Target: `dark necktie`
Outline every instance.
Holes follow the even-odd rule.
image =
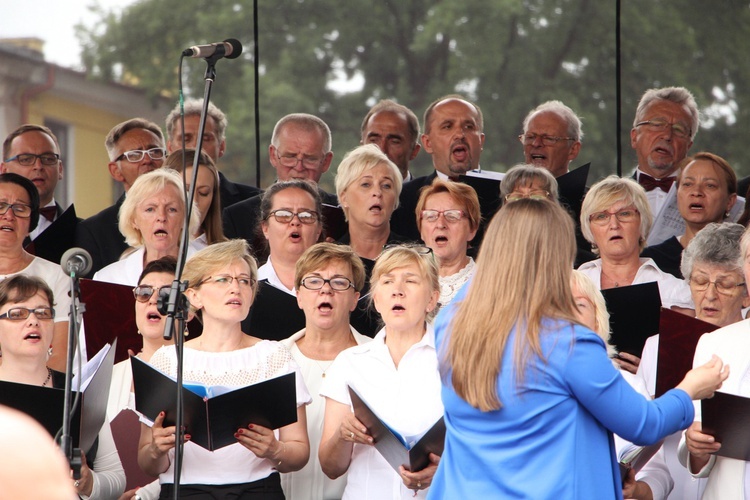
[[[40,215],[44,217],[46,219],[51,222],[53,222],[57,213],[57,209],[56,206],[45,206],[47,207],[40,208]]]
[[[675,179],[674,177],[668,177],[660,179],[656,179],[644,173],[640,173],[638,177],[638,183],[648,192],[658,188],[665,192],[669,192],[670,189]]]

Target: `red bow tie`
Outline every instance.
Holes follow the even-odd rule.
[[[40,208],[40,215],[42,216],[46,219],[51,222],[53,222],[57,214],[57,210],[56,206],[48,206]]]
[[[638,177],[638,182],[647,192],[653,190],[657,188],[668,193],[676,177],[669,177],[660,179],[656,179],[644,173],[640,173]]]

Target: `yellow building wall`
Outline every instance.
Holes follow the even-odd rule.
[[[132,117],[123,116],[103,111],[80,103],[62,99],[49,94],[41,94],[31,101],[29,107],[29,122],[41,124],[46,118],[66,124],[70,127],[70,150],[65,153],[68,159],[64,167],[64,176],[68,175],[69,189],[69,198],[75,205],[77,215],[82,218],[86,218],[111,205],[114,200],[113,192],[114,185],[107,166],[109,160],[104,145],[106,136],[113,126]]]

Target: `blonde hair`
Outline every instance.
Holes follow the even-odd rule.
[[[457,394],[472,406],[483,411],[498,410],[502,405],[497,392],[497,381],[502,365],[503,352],[509,348],[513,349],[517,382],[522,381],[524,369],[531,354],[542,357],[540,341],[542,319],[550,318],[577,324],[575,305],[570,280],[576,249],[573,220],[563,208],[549,200],[522,199],[506,205],[494,216],[487,229],[477,260],[477,271],[464,300],[455,306],[447,349],[442,353],[441,374],[444,379],[451,373],[451,382]],[[516,333],[515,345],[509,346],[508,341],[515,329]]]
[[[220,181],[217,169],[214,162],[209,155],[202,150],[199,155],[198,167],[207,168],[211,173],[214,179],[214,184],[212,190],[212,200],[202,225],[208,245],[227,240],[223,232],[221,213]],[[171,168],[182,173],[183,163],[183,159],[188,169],[193,167],[196,150],[188,148],[184,150],[180,149],[172,152],[168,155],[163,165],[164,167]]]
[[[323,268],[332,262],[339,262],[350,265],[352,277],[352,282],[356,291],[361,291],[365,282],[365,271],[363,263],[359,257],[350,246],[324,242],[315,244],[308,248],[298,259],[295,266],[295,289],[300,290],[302,279],[309,273]]]
[[[248,243],[243,239],[232,239],[227,241],[213,244],[195,253],[186,263],[182,276],[183,280],[187,280],[189,288],[197,289],[201,286],[202,282],[218,270],[230,265],[237,261],[243,261],[248,264],[253,284],[252,289],[254,298],[258,288],[257,280],[258,270],[255,258],[251,255]]]
[[[403,179],[398,167],[374,144],[366,144],[356,148],[346,154],[338,167],[335,178],[336,194],[340,200],[343,193],[360,177],[366,172],[382,164],[386,165],[391,172],[390,174],[393,181],[393,189],[395,194],[394,209],[398,208]],[[344,207],[345,216],[348,221],[348,208]]]
[[[435,255],[431,252],[427,255],[423,255],[418,252],[414,246],[404,245],[399,245],[387,249],[377,258],[373,268],[370,280],[370,292],[369,296],[370,306],[374,306],[373,302],[375,294],[379,286],[379,281],[382,275],[392,272],[394,269],[406,267],[412,264],[416,264],[420,271],[421,276],[425,279],[432,293],[440,291],[439,274],[439,264]],[[437,307],[426,315],[426,319],[431,320],[437,312]]]
[[[593,185],[583,200],[580,217],[581,230],[584,236],[592,245],[592,251],[598,255],[600,250],[596,246],[591,228],[590,216],[595,213],[610,210],[612,206],[619,202],[629,205],[633,204],[640,214],[640,234],[639,247],[642,251],[653,223],[653,217],[644,188],[632,179],[619,177],[615,175],[610,175]]]
[[[607,348],[608,355],[612,356],[616,354],[616,349],[609,342],[611,330],[609,321],[610,317],[605,300],[601,292],[587,275],[577,270],[573,270],[571,277],[571,285],[574,290],[577,289],[581,295],[588,299],[593,304],[595,315],[595,327],[593,331],[599,335],[604,341]],[[583,325],[588,328],[588,325]]]
[[[127,244],[134,247],[141,247],[144,242],[141,232],[133,226],[137,208],[142,202],[164,190],[169,186],[175,187],[178,194],[177,198],[184,213],[185,208],[184,185],[180,174],[171,168],[160,168],[139,176],[132,185],[119,211],[118,228],[125,238]],[[195,205],[191,213],[189,228],[189,234],[193,236],[200,224],[200,215]]]

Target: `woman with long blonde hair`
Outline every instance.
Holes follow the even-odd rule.
[[[678,429],[689,426],[693,412],[691,401],[712,395],[729,373],[718,358],[689,373],[676,389],[650,402],[631,388],[610,362],[602,338],[578,322],[570,280],[575,251],[573,221],[561,207],[547,200],[522,199],[504,206],[490,223],[477,260],[478,269],[474,280],[436,319],[435,327],[447,428],[445,449],[430,490],[430,498],[622,498],[619,472],[613,453],[611,432],[640,444],[652,443]]]

